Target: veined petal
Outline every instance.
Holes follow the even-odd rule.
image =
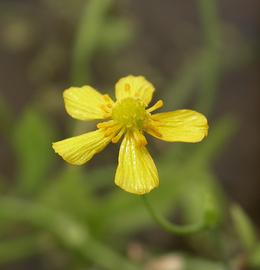
[[[173,112],[159,113],[151,116],[152,120],[150,125],[147,127],[146,132],[157,138],[165,141],[174,142],[188,142],[193,143],[201,141],[208,133],[208,125],[206,117],[200,113],[190,110],[178,110]]]
[[[116,96],[117,100],[121,100],[125,98],[130,97],[137,98],[143,101],[146,106],[149,104],[152,98],[154,90],[155,90],[153,85],[149,82],[142,76],[135,76],[129,75],[129,76],[121,78],[116,84],[115,88]]]
[[[111,140],[113,138],[110,136],[106,136],[104,130],[95,130],[97,131],[90,132],[82,135],[69,138],[61,141],[55,142],[52,146],[56,153],[58,153],[64,160],[73,165],[81,165],[85,163],[91,159],[95,154],[103,150]]]
[[[146,147],[142,144],[138,144],[132,133],[127,132],[120,147],[119,158],[119,162],[115,178],[115,183],[120,187],[126,191],[132,193],[141,195],[149,192],[153,189],[159,185],[158,173],[155,165]]]
[[[89,86],[85,86],[81,87],[72,87],[64,91],[63,95],[64,99],[65,105],[66,110],[71,117],[81,120],[85,120],[104,119],[111,116],[113,102],[108,95],[103,95],[101,94],[93,88]]]

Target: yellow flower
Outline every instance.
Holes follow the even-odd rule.
[[[66,110],[70,116],[76,119],[85,121],[98,119],[106,121],[97,124],[97,130],[78,136],[53,143],[53,149],[67,162],[74,165],[81,165],[87,162],[97,153],[103,150],[110,142],[117,143],[124,134],[124,138],[120,147],[117,171],[115,177],[115,183],[125,191],[136,194],[146,194],[159,185],[158,173],[155,164],[146,147],[147,141],[143,133],[146,132],[155,137],[162,140],[172,142],[188,142],[193,143],[201,141],[207,134],[208,130],[207,119],[200,113],[190,110],[179,110],[171,112],[152,114],[151,113],[164,105],[161,99],[148,109],[147,108],[152,98],[154,90],[154,86],[143,77],[131,75],[120,79],[116,84],[115,89],[116,100],[115,102],[107,95],[103,95],[93,88],[89,86],[77,87],[72,87],[64,91],[64,98]]]

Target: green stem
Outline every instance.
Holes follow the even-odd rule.
[[[207,229],[216,223],[215,216],[215,212],[213,208],[211,207],[207,207],[209,206],[207,203],[205,211],[203,220],[199,221],[198,223],[186,225],[180,225],[174,224],[165,219],[164,217],[157,212],[155,210],[149,201],[149,200],[146,195],[141,196],[146,207],[151,216],[158,225],[163,229],[168,232],[172,234],[179,235],[188,235],[197,233]]]
[[[85,7],[82,12],[82,16],[80,21],[78,27],[75,39],[72,60],[72,67],[71,74],[72,78],[72,83],[78,86],[90,81],[91,77],[91,73],[90,64],[92,58],[97,48],[99,47],[100,37],[102,33],[105,15],[110,7],[113,0],[91,0],[86,3]]]
[[[188,59],[176,76],[172,80],[167,87],[168,91],[165,91],[164,100],[171,100],[174,92],[174,97],[173,104],[176,109],[182,108],[191,96],[194,89],[194,85],[199,81],[200,74],[201,74],[207,61],[208,56],[204,51],[200,51],[195,55],[191,57],[188,57]],[[171,107],[168,108],[166,103],[166,109],[171,109]],[[172,105],[168,105],[169,106],[173,106]]]
[[[218,15],[217,2],[214,0],[200,0],[199,5],[200,15],[202,23],[202,27],[204,32],[205,44],[205,50],[207,55],[208,55],[206,64],[203,72],[202,73],[202,83],[199,101],[197,106],[199,110],[208,115],[212,110],[217,91],[219,76],[220,78],[220,52],[219,50],[221,46],[221,30],[220,23],[218,19]]]
[[[86,227],[77,222],[64,213],[49,208],[37,203],[31,203],[24,200],[8,197],[2,197],[0,200],[0,220],[7,220],[15,222],[25,222],[49,232],[59,240],[64,247],[81,256],[84,260],[93,262],[103,268],[111,270],[123,269],[130,270],[138,270],[139,268],[107,247],[100,243],[89,234]]]
[[[221,29],[219,20],[218,15],[217,1],[215,0],[199,0],[199,6],[200,16],[202,23],[202,27],[203,27],[206,46],[212,48],[218,46],[218,45],[220,41],[221,33]]]

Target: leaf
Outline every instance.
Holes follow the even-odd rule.
[[[260,269],[260,243],[258,242],[251,255],[250,256],[250,266],[254,269]]]
[[[9,197],[0,197],[0,215],[1,219],[9,220],[15,222],[26,222],[41,229],[51,233],[57,241],[61,243],[63,247],[75,256],[79,256],[87,262],[90,261],[103,268],[111,270],[123,269],[126,270],[136,270],[141,268],[136,266],[127,259],[111,249],[111,245],[108,246],[104,245],[92,237],[86,226],[84,226],[79,222],[63,212],[49,207],[46,207],[40,203],[32,203],[25,200]]]
[[[44,182],[46,183],[47,179],[47,175],[51,167],[54,160],[54,154],[51,147],[51,144],[54,139],[54,131],[47,118],[37,110],[32,108],[25,111],[21,116],[17,125],[14,129],[13,140],[13,145],[17,160],[18,174],[17,172],[18,190],[24,194],[32,194],[41,188]]]
[[[88,217],[92,210],[94,206],[95,202],[94,197],[90,194],[88,186],[86,177],[83,173],[81,168],[77,167],[67,167],[59,173],[57,177],[53,179],[52,183],[47,186],[42,192],[42,194],[40,197],[40,201],[45,205],[63,212],[68,213],[73,217],[81,220],[84,224],[89,220]]]

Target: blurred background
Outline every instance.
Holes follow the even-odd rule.
[[[9,270],[51,270],[116,269],[185,270],[260,269],[260,256],[259,229],[260,222],[259,123],[260,102],[259,81],[259,18],[260,4],[259,0],[194,0],[190,1],[170,0],[161,1],[149,0],[0,0],[0,228],[0,269]],[[113,183],[119,145],[109,147],[86,165],[79,167],[68,166],[51,149],[51,142],[95,129],[96,123],[74,121],[65,112],[62,97],[62,91],[70,86],[92,85],[103,93],[109,92],[113,96],[115,81],[128,74],[143,75],[156,86],[155,99],[162,98],[165,102],[164,111],[185,108],[197,110],[208,116],[210,128],[208,138],[198,145],[170,144],[149,138],[149,148],[158,166],[161,185],[148,196],[155,209],[170,220],[180,224],[191,224],[203,218],[204,194],[211,194],[219,220],[213,229],[186,237],[175,236],[163,231],[149,215],[140,198],[119,190]]]

